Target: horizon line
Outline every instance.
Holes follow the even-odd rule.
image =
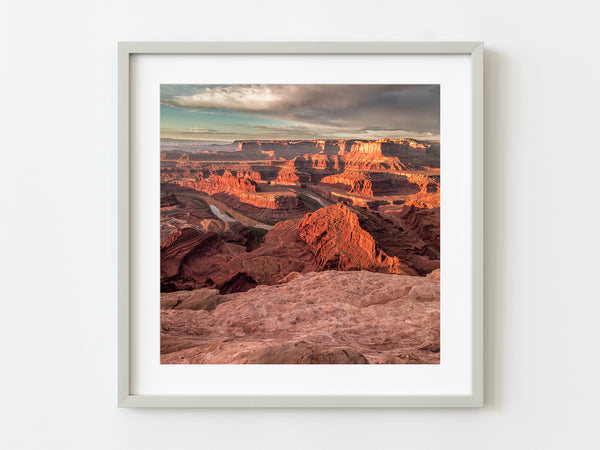
[[[172,137],[160,137],[160,140],[188,141],[195,142],[205,142],[229,144],[237,142],[243,142],[276,141],[352,141],[350,140],[359,141],[374,141],[397,140],[405,140],[409,139],[417,141],[440,141],[441,137],[431,138],[418,138],[407,136],[403,137],[377,138],[376,139],[354,138],[278,138],[274,139],[270,138],[254,139],[241,139],[227,140],[205,139],[176,138]]]

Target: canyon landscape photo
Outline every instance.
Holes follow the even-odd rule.
[[[160,358],[162,364],[440,364],[440,85],[161,85],[161,90],[160,196]]]

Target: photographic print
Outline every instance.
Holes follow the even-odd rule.
[[[160,363],[164,364],[440,364],[440,85],[200,85],[162,84],[160,95]]]

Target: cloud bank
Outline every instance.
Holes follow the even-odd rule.
[[[279,126],[269,124],[251,126],[257,131],[279,134],[293,133],[329,136],[362,135],[384,137],[389,133],[440,136],[440,85],[260,85],[161,85],[161,104],[192,111],[220,110],[232,111],[262,118],[290,122]],[[211,130],[216,127],[211,123]],[[233,132],[228,128],[227,134]]]

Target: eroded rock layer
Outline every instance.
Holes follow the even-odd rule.
[[[217,295],[216,307],[208,309],[196,308],[197,304],[188,301],[193,308],[167,307],[170,297],[177,294],[163,294],[161,301],[166,307],[161,312],[161,363],[168,364],[321,364],[439,363],[440,337],[439,281],[431,278],[383,274],[360,271],[351,272],[327,271],[319,273],[302,274],[287,283],[271,286],[260,286],[246,292],[226,295]],[[203,291],[197,298],[204,299],[212,294]]]

